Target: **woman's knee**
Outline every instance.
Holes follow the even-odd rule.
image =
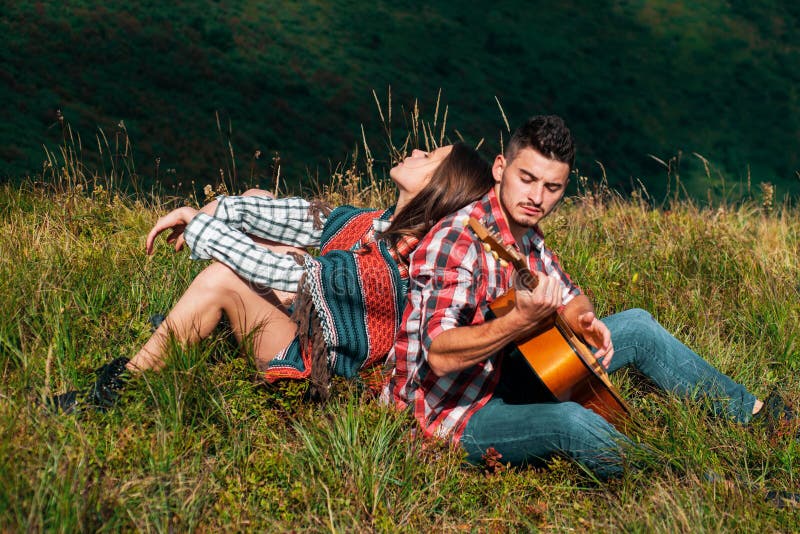
[[[222,296],[238,290],[244,281],[231,269],[227,266],[218,262],[213,262],[197,275],[192,284],[202,289],[212,295]]]
[[[274,196],[271,192],[264,190],[256,188],[251,188],[244,192],[241,196],[254,196],[274,198]]]

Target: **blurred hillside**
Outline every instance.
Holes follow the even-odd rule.
[[[567,118],[579,142],[578,166],[583,174],[599,177],[604,166],[611,186],[628,190],[640,180],[653,195],[663,195],[668,183],[665,162],[693,195],[730,194],[737,184],[774,182],[779,198],[788,191],[800,195],[800,105],[797,88],[800,81],[800,6],[787,0],[744,1],[572,0],[556,4],[541,2],[458,3],[433,1],[422,7],[413,2],[327,2],[221,1],[111,3],[36,1],[2,2],[0,28],[5,40],[0,53],[0,179],[41,171],[44,149],[60,143],[65,123],[80,135],[87,162],[97,150],[99,127],[104,154],[128,133],[133,145],[133,160],[143,183],[209,181],[232,171],[231,146],[240,178],[268,184],[275,152],[279,153],[283,176],[290,180],[330,173],[330,162],[342,161],[360,140],[362,122],[377,158],[385,157],[383,132],[371,92],[375,90],[385,106],[388,86],[392,87],[393,122],[398,132],[407,130],[402,113],[420,96],[422,109],[432,114],[439,88],[448,106],[448,136],[474,142],[484,137],[487,158],[497,150],[504,125],[494,97],[501,101],[512,127],[532,113],[555,112]]]

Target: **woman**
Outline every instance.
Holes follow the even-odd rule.
[[[159,219],[147,237],[147,253],[152,255],[155,238],[168,228],[172,231],[167,240],[180,249],[185,238],[194,259],[217,259],[197,276],[164,321],[132,359],[118,358],[97,370],[97,379],[84,394],[72,390],[52,399],[55,409],[70,412],[81,403],[106,409],[114,403],[129,374],[164,366],[167,342],[172,335],[180,343],[192,343],[209,336],[225,313],[238,341],[250,341],[256,365],[266,381],[288,378],[311,378],[311,396],[325,400],[331,373],[349,378],[385,359],[394,341],[405,300],[407,285],[407,257],[421,237],[442,217],[481,197],[494,183],[489,165],[471,148],[459,143],[426,152],[417,150],[389,171],[398,191],[397,205],[386,210],[357,209],[347,205],[331,211],[323,205],[295,198],[277,200],[262,196],[223,197],[199,211],[189,207],[179,208]],[[320,247],[321,253],[317,258],[305,253],[306,247]]]

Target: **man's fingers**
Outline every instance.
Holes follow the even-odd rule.
[[[614,353],[614,351],[613,346],[603,358],[602,360],[602,364],[604,368],[608,369],[612,360]]]

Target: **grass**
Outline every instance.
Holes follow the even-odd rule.
[[[172,202],[159,197],[126,197],[90,181],[73,181],[59,187],[30,183],[0,188],[0,305],[7,315],[0,325],[0,530],[65,531],[485,531],[490,532],[596,530],[656,532],[797,531],[800,525],[795,505],[778,506],[765,498],[767,489],[797,491],[798,443],[787,438],[773,438],[709,416],[703,407],[654,392],[630,373],[614,378],[635,409],[634,439],[650,447],[622,479],[600,485],[575,465],[558,458],[541,468],[484,470],[463,465],[461,452],[410,437],[410,416],[380,406],[353,384],[338,383],[332,401],[323,407],[302,402],[304,384],[291,383],[269,388],[254,383],[254,367],[220,332],[197,346],[173,348],[167,369],[131,383],[118,407],[104,414],[53,417],[37,404],[45,396],[89,383],[91,370],[116,356],[132,354],[149,337],[148,315],[167,310],[202,266],[161,246],[154,258],[145,258],[142,240],[157,216]],[[545,230],[568,271],[591,294],[601,315],[641,306],[725,372],[763,397],[776,384],[798,401],[800,353],[800,214],[797,209],[769,204],[763,199],[702,209],[677,197],[658,210],[638,194],[627,200],[582,179],[583,188],[551,217]],[[323,193],[338,201],[388,205],[391,193],[373,177],[361,188],[358,167],[345,167]]]

